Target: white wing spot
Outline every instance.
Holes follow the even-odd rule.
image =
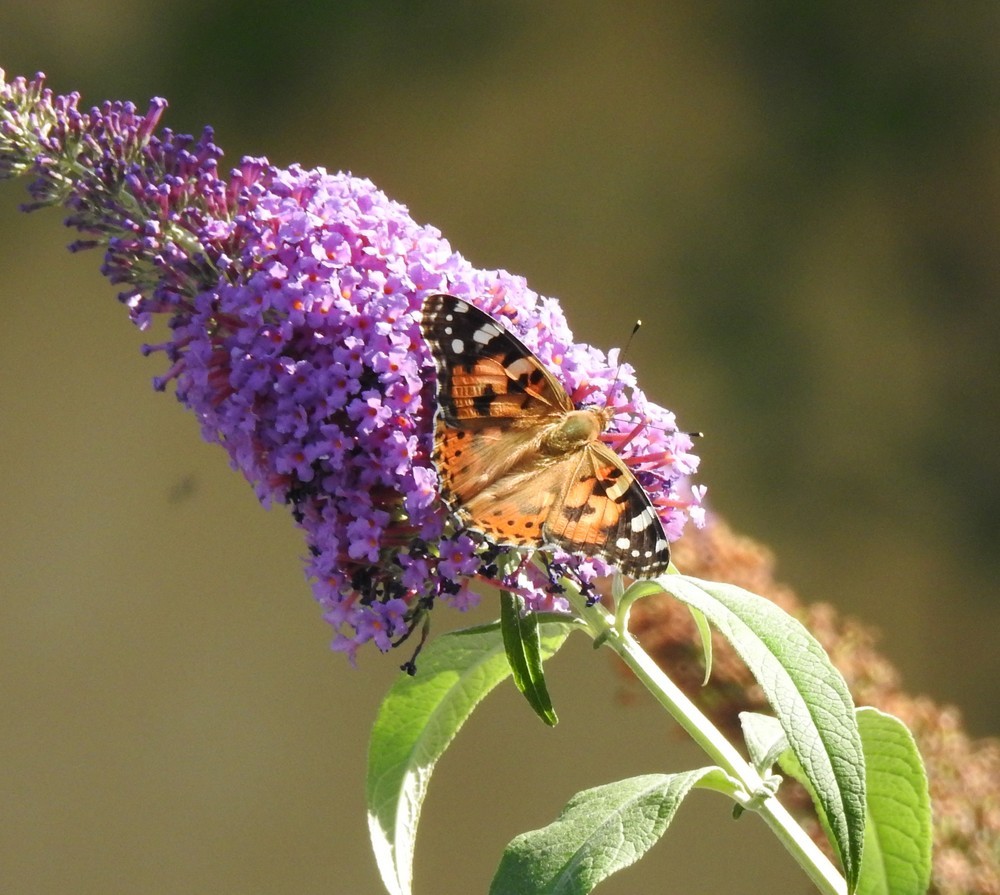
[[[625,550],[629,548],[631,541],[625,537],[620,537],[615,543],[616,548],[621,550]]]
[[[454,354],[459,355],[464,353],[465,348],[463,340],[456,338],[451,343],[451,349]]]
[[[492,324],[483,324],[473,335],[473,340],[482,345],[488,345],[494,338],[500,334],[500,329],[496,326]]]
[[[630,481],[628,477],[622,475],[612,486],[607,489],[606,494],[613,500],[618,500],[628,489],[630,485]]]
[[[536,369],[536,365],[528,358],[520,358],[511,363],[507,368],[507,374],[512,378],[517,378],[525,374],[530,375]]]
[[[653,523],[654,516],[654,512],[652,508],[647,506],[641,513],[631,519],[630,526],[633,532],[641,532]]]

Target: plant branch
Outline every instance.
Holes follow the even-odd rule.
[[[747,809],[759,814],[820,890],[827,895],[847,895],[846,883],[837,869],[775,797],[759,800],[755,797],[765,788],[765,781],[700,710],[654,662],[630,634],[616,629],[614,617],[600,604],[587,607],[585,598],[572,588],[567,588],[566,596],[586,623],[592,636],[612,648],[657,700],[718,766],[742,785],[745,793],[736,800]]]

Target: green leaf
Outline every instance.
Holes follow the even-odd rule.
[[[899,719],[871,708],[861,708],[857,714],[866,760],[869,810],[864,855],[858,891],[861,895],[923,895],[928,888],[931,869],[931,810],[926,773],[912,735]]]
[[[422,803],[435,764],[478,703],[511,673],[498,624],[440,635],[424,649],[416,676],[399,676],[383,701],[374,726],[369,747],[366,792],[370,836],[383,883],[392,895],[411,895],[413,847]],[[542,655],[549,657],[563,644],[571,628],[563,623],[546,623],[542,628]]]
[[[515,685],[538,716],[549,726],[555,726],[558,720],[550,699],[545,680],[540,644],[538,614],[531,612],[526,614],[522,612],[523,601],[511,592],[502,591],[501,596],[501,628],[503,641]]]
[[[621,576],[617,574],[613,581],[613,589],[612,593],[617,605],[616,616],[616,628],[623,633],[628,627],[628,618],[632,604],[641,599],[663,593],[664,589],[657,579],[633,581],[621,594],[616,594],[614,588],[620,585]],[[707,685],[711,675],[713,656],[713,647],[710,627],[705,615],[688,603],[688,608],[698,631],[704,653],[705,673],[702,685]],[[667,574],[680,575],[671,564],[673,571]]]
[[[665,832],[684,798],[693,787],[711,777],[720,777],[723,784],[725,776],[719,768],[705,768],[672,775],[644,775],[580,792],[569,801],[557,819],[547,827],[519,835],[508,845],[490,888],[490,895],[585,895],[604,879],[638,860]]]
[[[698,631],[701,641],[703,650],[705,669],[702,686],[706,686],[710,681],[713,659],[713,645],[709,623],[704,614],[691,605],[687,606]]]
[[[758,713],[740,712],[739,717],[744,737],[751,760],[755,768],[762,776],[768,773],[784,751],[788,748],[788,740],[780,723],[776,718]]]
[[[834,843],[840,854],[849,890],[853,891],[857,884],[864,841],[865,815],[865,782],[864,757],[852,700],[844,680],[815,639],[795,620],[769,601],[733,585],[715,584],[679,575],[660,576],[658,583],[670,594],[702,611],[721,634],[727,638],[760,684],[824,810]]]

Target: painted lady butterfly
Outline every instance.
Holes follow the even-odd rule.
[[[434,461],[440,478],[442,497],[461,524],[499,544],[524,547],[555,545],[569,552],[602,557],[632,578],[652,577],[667,570],[670,553],[663,526],[645,490],[619,456],[598,438],[614,415],[610,407],[576,410],[565,389],[516,336],[487,314],[457,297],[438,293],[424,300],[422,327],[437,370]]]

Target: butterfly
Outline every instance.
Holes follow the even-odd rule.
[[[562,384],[520,340],[486,312],[455,296],[437,293],[424,300],[421,327],[435,364],[437,396],[433,460],[440,479],[442,499],[462,526],[486,536],[493,543],[521,548],[555,546],[569,552],[601,557],[632,578],[649,578],[665,572],[670,560],[669,546],[658,514],[645,490],[620,457],[598,438],[614,416],[611,407],[576,409]]]

